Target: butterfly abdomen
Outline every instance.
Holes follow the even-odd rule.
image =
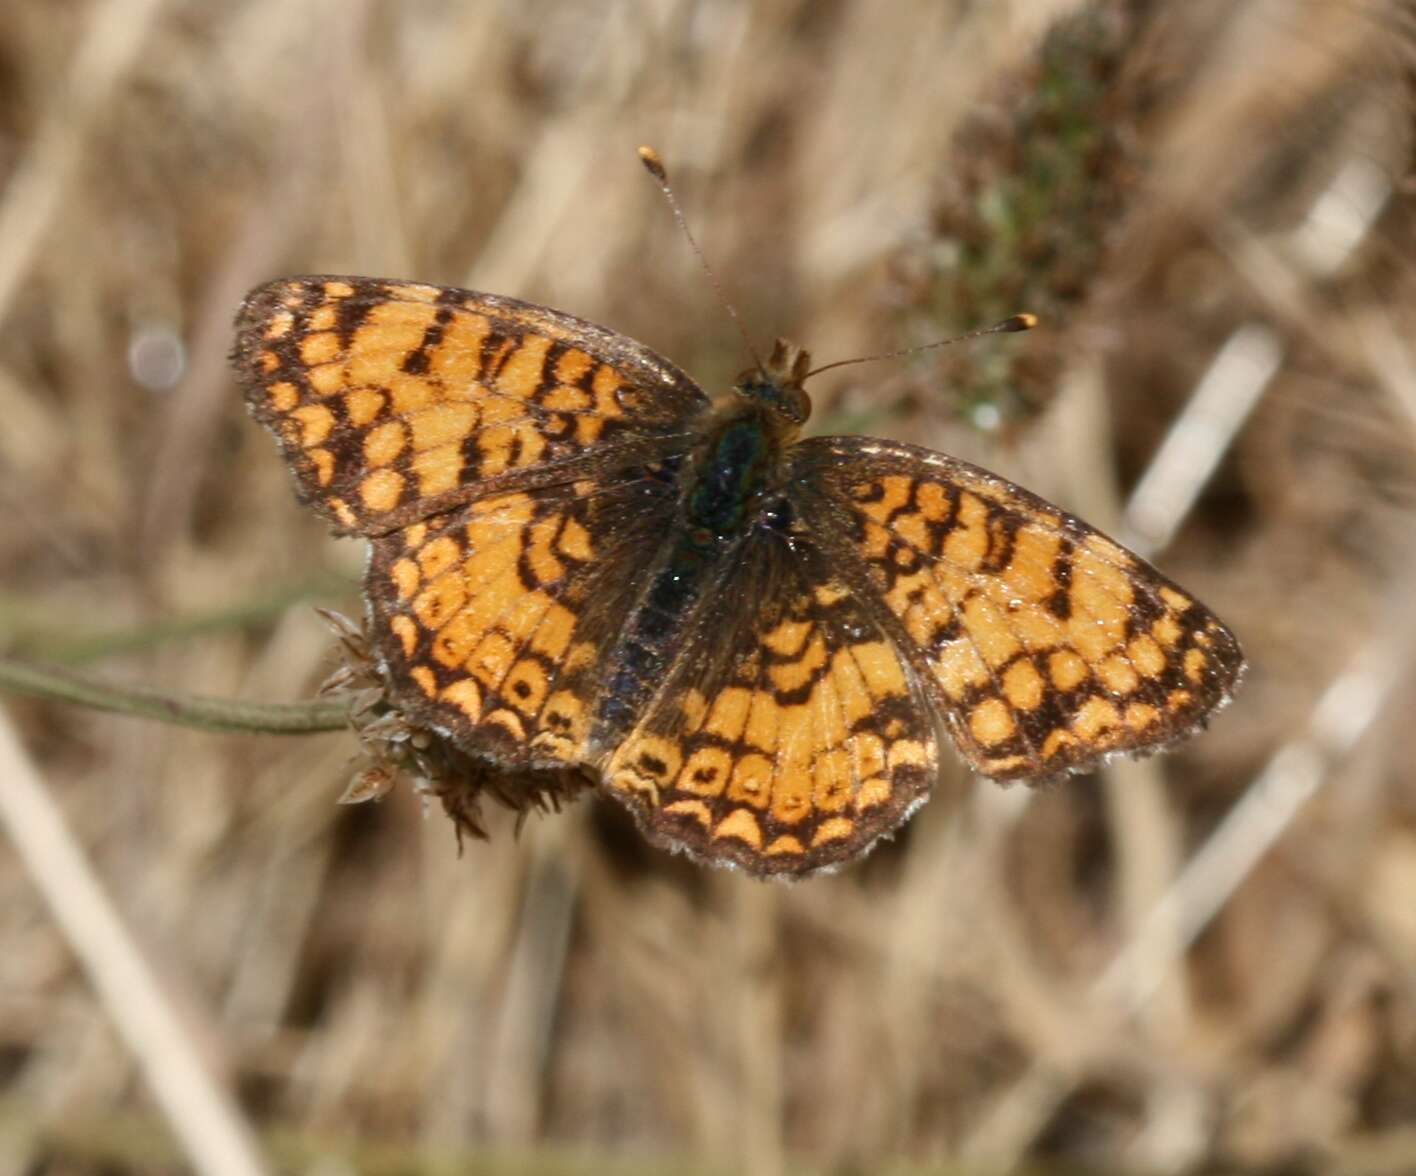
[[[760,511],[778,453],[777,443],[758,412],[733,413],[713,432],[691,469],[679,506],[679,525],[667,536],[649,575],[647,588],[638,599],[604,667],[604,689],[597,712],[601,744],[611,744],[610,733],[626,731],[641,714],[671,668],[677,647],[707,588],[718,579],[724,560],[730,558],[739,538],[747,533]]]
[[[677,641],[704,589],[716,574],[717,556],[690,537],[680,533],[652,575],[647,589],[634,607],[605,668],[604,684],[596,717],[600,732],[622,733],[632,725],[671,666]]]

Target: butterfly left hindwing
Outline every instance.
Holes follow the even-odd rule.
[[[675,500],[672,484],[633,467],[558,486],[479,497],[462,507],[373,540],[367,585],[373,640],[387,669],[390,689],[406,714],[454,738],[463,749],[513,768],[576,765],[584,761],[601,659],[634,595],[635,572],[672,522]]]

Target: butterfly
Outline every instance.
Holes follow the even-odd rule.
[[[1094,768],[1115,753],[1147,754],[1197,730],[1230,696],[1244,665],[1237,639],[1208,609],[1141,559],[1068,513],[987,471],[918,446],[858,436],[800,436],[810,412],[807,353],[783,342],[716,404],[683,372],[639,342],[560,311],[496,295],[372,277],[305,276],[276,280],[251,292],[239,312],[234,362],[251,412],[276,434],[301,496],[341,534],[366,538],[368,631],[388,696],[407,719],[509,776],[580,769],[627,806],[653,842],[760,876],[801,874],[854,860],[925,802],[950,744],[976,772],[996,780],[1042,780]]]

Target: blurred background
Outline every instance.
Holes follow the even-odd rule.
[[[316,604],[359,615],[362,543],[335,540],[299,505],[271,438],[247,418],[227,366],[233,312],[246,289],[276,275],[323,270],[458,284],[551,304],[638,337],[719,391],[747,359],[633,149],[650,142],[664,154],[690,222],[756,341],[789,334],[823,362],[932,340],[1025,309],[1043,317],[1037,331],[822,375],[813,429],[900,436],[988,465],[1136,545],[1224,617],[1244,641],[1252,668],[1233,705],[1176,753],[1035,792],[971,781],[956,764],[902,835],[840,874],[782,887],[697,868],[645,846],[614,804],[587,797],[555,817],[487,811],[491,840],[458,847],[443,812],[406,786],[371,805],[341,806],[354,738],[213,735],[7,694],[0,705],[0,1172],[706,1172],[1416,1172],[1416,605],[1416,179],[1412,175],[1416,8],[1410,0],[823,0],[597,0],[584,4],[345,0],[10,0],[0,18],[0,649],[119,682],[264,702],[305,698],[337,663]],[[124,957],[84,917],[113,905],[175,1018],[172,1038],[126,995]],[[212,1076],[214,1128],[181,1104],[185,1050]],[[46,820],[22,795],[56,802],[82,854],[46,849]]]

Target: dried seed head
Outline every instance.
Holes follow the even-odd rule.
[[[380,799],[401,782],[438,799],[454,825],[460,850],[464,836],[488,838],[480,808],[484,794],[515,813],[518,833],[529,811],[554,812],[592,783],[580,771],[510,768],[460,750],[434,731],[411,722],[388,696],[382,676],[363,627],[341,614],[319,610],[338,637],[343,663],[327,678],[321,692],[350,699],[349,718],[362,746],[352,779],[338,802],[351,805]]]

